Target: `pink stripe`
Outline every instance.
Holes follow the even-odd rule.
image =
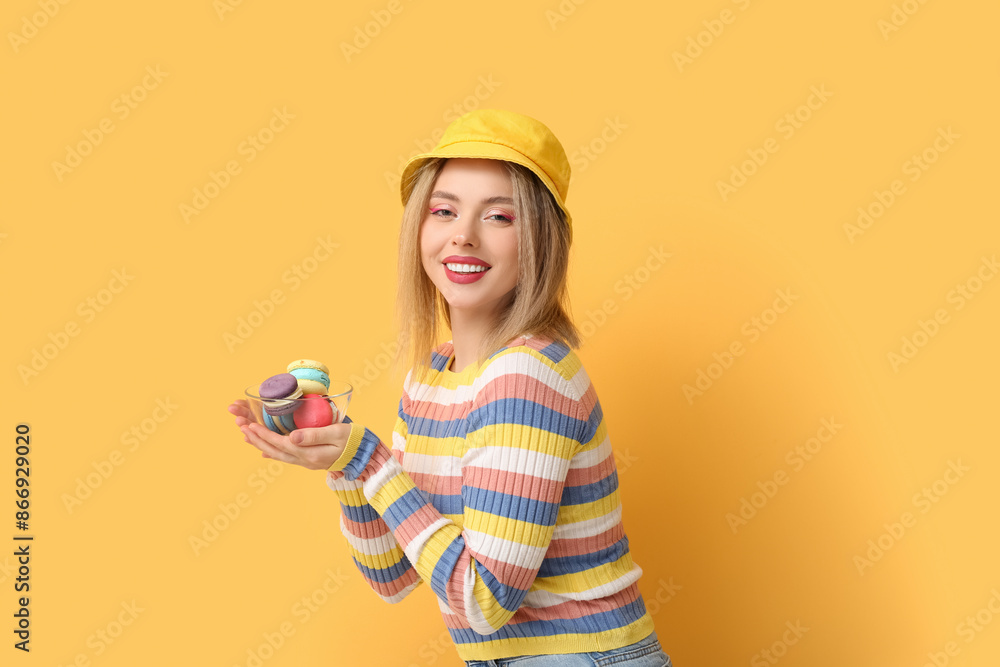
[[[577,619],[593,614],[616,610],[621,608],[635,601],[640,594],[636,583],[615,594],[598,600],[578,601],[573,600],[547,607],[535,608],[521,607],[515,614],[507,626],[531,621],[542,620]]]
[[[500,399],[511,398],[520,398],[527,399],[557,412],[577,419],[580,414],[579,405],[573,399],[562,394],[532,376],[522,373],[511,372],[496,378],[487,383],[477,394],[476,400],[477,404],[486,404]]]
[[[460,555],[455,564],[454,568],[446,586],[447,603],[450,609],[451,609],[463,618],[467,615],[464,603],[464,584],[465,574],[469,567],[471,557],[469,548],[465,548]]]
[[[417,575],[414,569],[410,568],[401,576],[397,579],[391,582],[382,582],[371,579],[369,577],[362,575],[375,592],[384,597],[391,597],[399,593],[417,580]]]
[[[427,493],[446,495],[458,495],[461,493],[462,481],[462,477],[458,475],[450,476],[440,476],[428,473],[422,473],[407,471],[416,486]]]
[[[584,468],[573,468],[568,470],[565,486],[570,487],[587,485],[606,478],[615,468],[614,456],[609,453],[607,457],[598,463],[592,466]]]
[[[355,522],[347,517],[342,515],[345,526],[350,533],[356,536],[367,538],[377,538],[389,533],[388,525],[381,519],[363,523]]]
[[[397,528],[394,532],[398,542],[405,549],[416,538],[419,533],[438,519],[441,515],[431,506],[426,504],[407,517]]]
[[[532,475],[508,471],[501,471],[491,468],[484,468],[473,466],[466,466],[463,470],[463,475],[467,481],[475,480],[476,488],[498,492],[546,502],[557,502],[561,493],[561,483]]]
[[[624,531],[622,525],[618,523],[610,529],[598,535],[580,538],[556,539],[551,541],[546,554],[546,558],[552,558],[574,556],[591,554],[614,544],[624,537]]]
[[[537,569],[531,569],[502,561],[484,555],[476,554],[477,568],[481,567],[487,570],[502,584],[523,590],[528,590],[537,573]],[[518,555],[515,551],[514,555],[515,559]]]

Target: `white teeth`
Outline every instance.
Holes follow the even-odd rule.
[[[481,272],[486,271],[488,267],[477,265],[450,263],[445,264],[449,270],[459,273],[464,273]]]

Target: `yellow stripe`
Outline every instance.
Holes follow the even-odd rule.
[[[467,438],[470,444],[470,449],[478,446],[498,446],[522,449],[539,452],[567,460],[571,459],[573,455],[579,451],[579,443],[571,438],[539,428],[517,424],[500,423],[483,427],[474,431],[469,432]],[[498,439],[498,433],[504,435]]]
[[[648,613],[628,626],[597,633],[560,634],[555,636],[539,637],[518,637],[488,641],[478,641],[473,644],[461,644],[456,646],[460,659],[465,660],[489,660],[501,651],[506,655],[532,655],[605,651],[634,643],[643,639],[655,631],[652,618]]]
[[[365,428],[356,422],[352,422],[349,437],[344,450],[338,459],[327,469],[331,471],[342,471],[353,458],[357,452],[361,441],[363,437]]]
[[[466,508],[464,525],[472,530],[494,536],[518,544],[539,547],[549,542],[554,528],[512,518],[504,517],[472,509]],[[522,539],[514,539],[514,535],[520,535]]]
[[[611,513],[621,504],[618,489],[604,497],[591,502],[574,505],[561,506],[557,519],[557,525],[564,525],[599,518]]]
[[[626,574],[632,570],[634,563],[629,553],[625,553],[618,560],[583,571],[548,577],[537,577],[532,584],[531,590],[545,591],[555,594],[578,592],[589,590],[600,584],[615,580]]]

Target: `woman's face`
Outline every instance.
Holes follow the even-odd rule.
[[[518,242],[511,182],[505,167],[498,160],[453,158],[447,160],[434,185],[428,208],[420,228],[420,243],[423,268],[449,305],[454,323],[457,310],[461,316],[493,317],[510,299],[518,278]]]

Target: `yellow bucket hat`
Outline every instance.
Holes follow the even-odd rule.
[[[552,194],[566,218],[572,239],[571,216],[565,204],[571,172],[565,150],[548,127],[533,118],[513,112],[493,109],[481,109],[466,113],[452,122],[446,129],[438,145],[430,152],[412,156],[404,167],[400,183],[402,201],[405,206],[412,189],[414,173],[423,162],[431,158],[475,158],[504,160],[524,166],[536,174]]]

